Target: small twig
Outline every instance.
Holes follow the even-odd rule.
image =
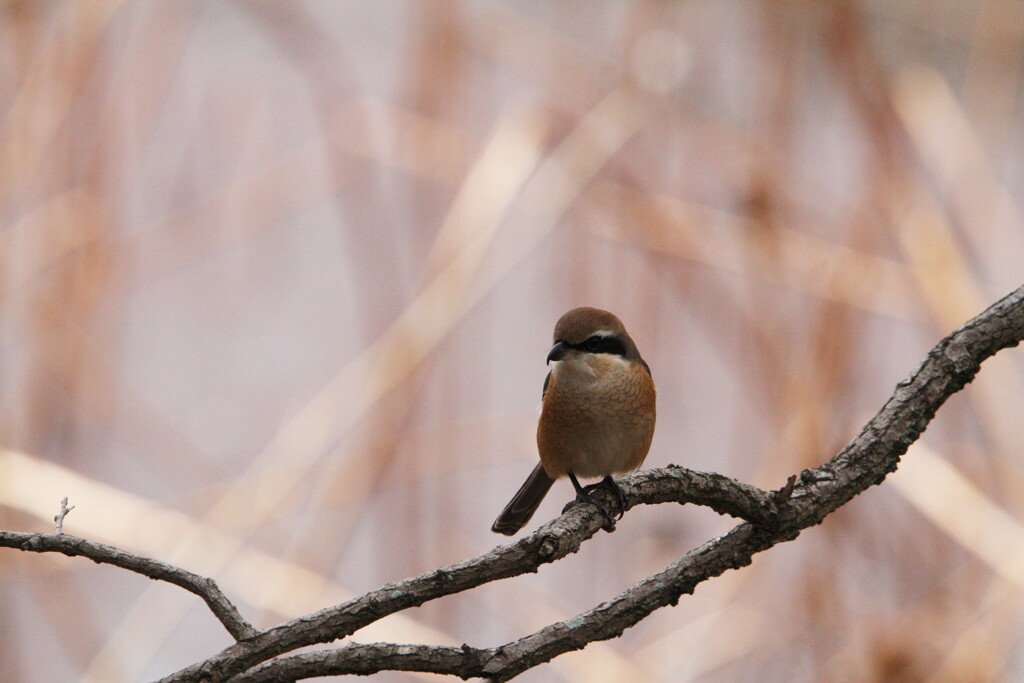
[[[61,501],[61,508],[59,513],[54,516],[55,529],[54,533],[59,535],[63,533],[63,522],[68,513],[76,507],[73,505],[68,508],[68,497],[65,496]]]
[[[772,499],[776,506],[784,505],[792,496],[797,480],[797,475],[791,475],[788,479],[786,484],[782,488],[772,492]]]

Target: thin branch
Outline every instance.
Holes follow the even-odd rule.
[[[337,649],[312,652],[278,658],[260,665],[234,678],[232,683],[269,683],[300,680],[313,677],[337,675],[370,675],[385,670],[425,672],[452,675],[465,679],[484,676],[484,665],[496,652],[492,649],[476,649],[465,645],[461,648],[431,645],[380,643],[362,644],[350,642]]]
[[[78,537],[66,534],[38,534],[0,531],[0,546],[35,552],[56,552],[71,556],[82,556],[101,564],[110,564],[145,576],[149,578],[174,584],[202,598],[216,617],[237,641],[254,636],[258,631],[242,617],[237,609],[222,592],[213,580],[153,559],[131,553],[115,547],[97,543]]]
[[[677,465],[670,465],[666,468],[641,470],[619,480],[627,499],[626,511],[638,504],[656,504],[673,502],[683,504],[695,504],[711,508],[719,513],[752,522],[770,525],[777,514],[778,495],[715,473],[708,473],[691,470]],[[617,512],[618,498],[603,487],[592,492],[592,496],[602,496],[601,500],[611,512]]]

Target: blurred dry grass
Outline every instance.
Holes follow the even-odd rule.
[[[460,3],[0,2],[0,523],[4,528],[45,529],[64,494],[76,505],[65,531],[129,547],[213,575],[259,627],[492,547],[490,521],[533,464],[536,409],[551,325],[565,308],[588,303],[619,312],[638,339],[658,381],[660,422],[649,466],[678,462],[770,487],[839,449],[939,337],[1021,282],[1024,254],[1022,84],[1024,4],[1008,0],[969,3],[501,2]],[[1022,408],[1024,388],[1019,352],[990,360],[972,387],[949,403],[892,481],[856,500],[815,530],[716,581],[613,642],[599,643],[523,677],[527,681],[1007,681],[1024,679]],[[0,553],[0,677],[4,680],[136,680],[165,674],[229,643],[197,601],[105,567]],[[493,645],[588,608],[730,524],[703,509],[650,509],[631,512],[618,531],[538,575],[495,584],[386,620],[360,638]],[[557,487],[538,518],[555,514],[569,493]]]

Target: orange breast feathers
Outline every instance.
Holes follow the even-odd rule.
[[[634,470],[641,466],[650,448],[656,421],[656,391],[650,375],[640,363],[628,361],[620,356],[600,354],[592,357],[561,361],[552,371],[544,398],[537,436],[540,459],[547,474],[554,479],[564,476],[570,471],[582,478],[601,477]]]

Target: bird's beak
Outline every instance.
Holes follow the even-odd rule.
[[[547,363],[554,361],[558,361],[562,359],[566,356],[570,349],[564,342],[558,341],[551,348],[547,356]]]

